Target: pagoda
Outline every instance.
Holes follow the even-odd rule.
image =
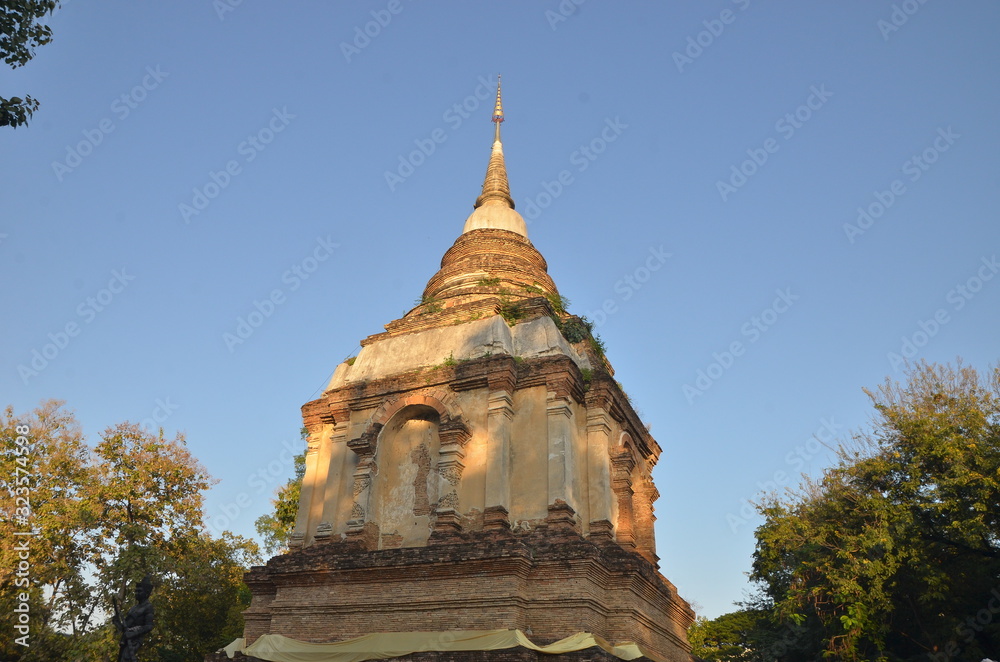
[[[691,660],[686,635],[694,613],[659,570],[654,537],[654,503],[659,495],[650,474],[662,451],[629,402],[587,320],[570,314],[511,197],[500,130],[504,118],[498,79],[492,149],[482,189],[462,231],[427,284],[418,305],[361,342],[360,353],[338,365],[323,395],[302,407],[307,437],[306,465],[298,516],[288,551],[246,574],[254,598],[245,615],[245,645],[261,640],[310,643],[365,641],[382,657],[430,660],[535,660],[541,647],[575,636],[596,647],[573,653],[564,642],[542,652],[580,660],[644,657],[663,662]],[[516,633],[518,645],[497,647],[476,634]]]

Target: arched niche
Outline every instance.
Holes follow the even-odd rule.
[[[379,548],[422,546],[426,544],[433,527],[435,510],[441,495],[439,463],[441,442],[440,434],[441,416],[435,408],[422,404],[413,404],[401,407],[391,415],[379,432],[374,459],[379,471],[373,478],[370,500],[372,521],[379,526]]]
[[[349,441],[346,445],[360,457],[354,474],[353,505],[347,527],[347,537],[361,543],[369,549],[427,545],[430,530],[437,535],[447,535],[461,530],[458,492],[464,465],[465,445],[472,436],[450,394],[432,391],[412,394],[388,400],[379,407],[360,436]]]

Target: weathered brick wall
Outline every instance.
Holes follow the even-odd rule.
[[[368,551],[346,544],[319,544],[274,559],[249,575],[255,588],[254,619],[247,619],[247,640],[272,632],[301,640],[318,642],[348,639],[373,632],[521,629],[539,644],[548,644],[580,631],[591,632],[614,643],[634,641],[670,661],[686,661],[688,653],[685,632],[694,617],[689,607],[646,559],[610,541],[595,542],[583,539],[569,526],[550,526],[520,536],[505,530],[459,535],[455,542],[424,547]],[[268,607],[256,601],[256,591],[266,596],[268,582],[276,592]]]

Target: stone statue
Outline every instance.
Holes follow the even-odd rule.
[[[151,577],[147,575],[135,586],[137,604],[130,608],[123,620],[121,616],[118,602],[113,596],[112,601],[114,608],[113,623],[120,634],[118,662],[138,662],[138,652],[145,634],[153,628],[154,610],[149,600],[152,589]]]

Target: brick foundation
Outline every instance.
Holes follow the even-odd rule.
[[[689,661],[685,631],[693,619],[692,611],[649,561],[602,536],[592,540],[581,537],[572,526],[555,518],[522,535],[503,528],[454,535],[453,540],[423,547],[366,551],[358,545],[334,542],[314,545],[270,560],[267,566],[253,568],[246,576],[255,598],[245,614],[247,642],[269,632],[308,642],[340,641],[375,632],[520,629],[541,646],[585,630],[616,644],[635,642],[665,661]],[[535,660],[535,651],[499,651],[487,654],[489,660]],[[412,656],[406,659],[479,659],[479,653],[442,653],[431,657]],[[596,653],[576,659],[604,659]]]

